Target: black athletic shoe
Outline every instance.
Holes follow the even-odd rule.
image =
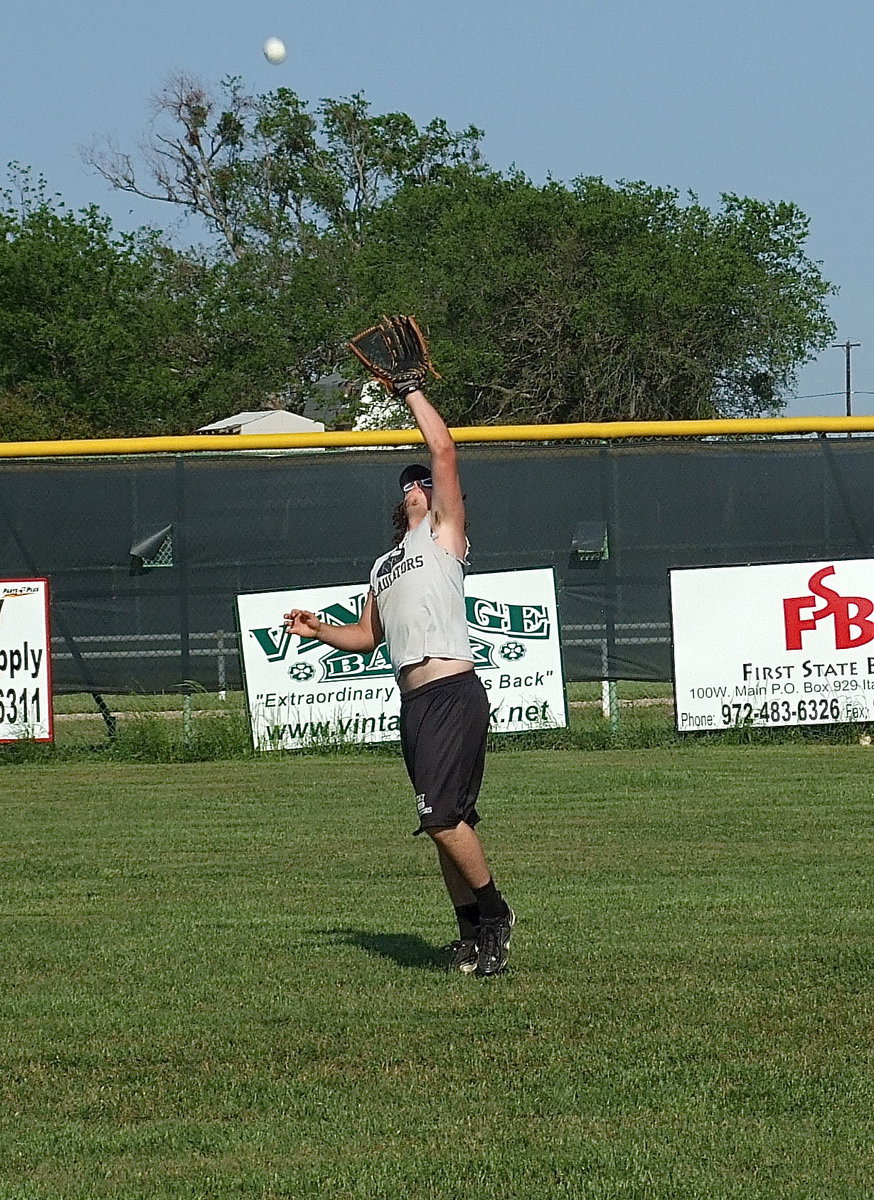
[[[464,974],[468,974],[474,972],[477,966],[478,958],[478,948],[475,939],[467,938],[453,941],[450,946],[452,953],[448,969],[452,971],[457,971]]]
[[[507,966],[512,929],[517,919],[512,908],[507,904],[507,912],[504,917],[492,920],[481,919],[476,970],[476,975],[480,977],[494,976],[504,971]]]

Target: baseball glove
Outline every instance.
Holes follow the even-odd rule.
[[[440,377],[431,363],[427,342],[415,319],[410,316],[384,317],[380,323],[357,334],[349,341],[349,346],[371,375],[382,382],[393,394],[401,398],[422,387],[429,371],[436,377]]]

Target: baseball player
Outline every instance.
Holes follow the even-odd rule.
[[[415,834],[426,833],[436,846],[443,878],[458,919],[458,938],[453,944],[451,969],[488,978],[505,971],[515,914],[495,885],[476,827],[480,818],[475,807],[484,767],[489,708],[486,692],[474,671],[467,626],[463,582],[468,550],[464,503],[458,472],[456,448],[446,424],[421,389],[418,373],[405,385],[392,381],[393,390],[407,402],[429,450],[430,466],[410,465],[400,475],[401,499],[395,513],[397,545],[375,561],[370,576],[370,590],[358,624],[338,626],[326,624],[310,611],[296,609],[284,616],[289,632],[350,652],[370,653],[385,639],[401,695],[401,749],[415,794],[419,821]]]

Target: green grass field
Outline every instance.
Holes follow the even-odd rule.
[[[519,915],[510,973],[490,982],[444,973],[441,945],[453,935],[430,846],[412,837],[413,807],[398,760],[365,754],[163,765],[89,762],[7,765],[0,772],[3,950],[0,1196],[5,1200],[275,1197],[440,1200],[725,1200],[859,1200],[872,1196],[871,751],[852,745],[708,746],[693,740],[681,747],[632,751],[509,751],[491,756],[482,803],[486,844]]]

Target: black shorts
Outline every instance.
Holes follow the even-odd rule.
[[[473,827],[480,819],[475,807],[483,775],[489,719],[488,697],[478,676],[472,670],[432,681],[403,695],[401,699],[400,733],[403,756],[415,792],[420,824],[414,833],[418,834],[429,828],[456,827],[462,820]]]

